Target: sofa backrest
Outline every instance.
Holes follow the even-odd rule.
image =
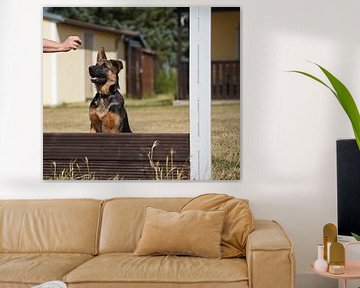
[[[97,254],[98,233],[101,216],[101,209],[103,201],[88,199],[67,199],[65,200],[0,200],[0,252],[26,252],[30,253],[43,252],[53,252],[72,253]]]
[[[191,199],[187,198],[118,198],[105,201],[103,208],[103,212],[100,237],[99,246],[99,253],[133,252],[139,239],[140,239],[144,222],[145,208],[149,206],[169,211],[179,211],[185,203],[186,203]]]

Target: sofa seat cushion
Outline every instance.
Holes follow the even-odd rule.
[[[142,286],[142,282],[146,288],[147,283],[158,283],[158,288],[161,283],[233,283],[244,282],[247,286],[248,275],[246,263],[244,259],[209,259],[197,257],[181,256],[135,256],[130,253],[111,253],[98,256],[78,267],[64,277],[64,281],[71,284],[78,283],[99,283],[103,282],[114,283],[137,283]]]
[[[0,253],[0,285],[5,283],[30,284],[38,284],[53,280],[62,280],[63,276],[78,266],[92,258],[93,256],[85,254],[59,253]]]

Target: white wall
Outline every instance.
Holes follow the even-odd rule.
[[[319,74],[307,60],[311,60],[322,64],[344,81],[360,103],[360,39],[359,35],[360,19],[360,0],[316,0],[289,1],[285,0],[246,0],[220,2],[241,7],[242,82],[241,119],[241,180],[237,182],[170,183],[138,182],[55,183],[42,181],[42,170],[41,41],[41,2],[37,5],[32,1],[5,0],[0,11],[0,98],[0,198],[46,198],[87,197],[104,198],[118,196],[192,196],[207,192],[226,193],[250,199],[253,210],[257,218],[277,219],[286,228],[294,242],[297,261],[298,287],[332,287],[321,283],[322,279],[312,274],[308,266],[316,255],[316,244],[320,242],[322,226],[328,222],[336,222],[336,174],[335,139],[352,137],[351,128],[342,110],[328,91],[304,77],[284,72],[290,69],[302,69]],[[101,2],[105,5],[142,5],[143,1],[123,1],[109,0]],[[96,1],[72,1],[66,2],[70,6],[91,4],[98,5]],[[150,1],[146,5],[169,5],[166,1]],[[62,0],[48,1],[44,5],[64,5]],[[211,2],[204,1],[191,1],[194,6]],[[177,1],[178,5],[189,5],[190,1]]]

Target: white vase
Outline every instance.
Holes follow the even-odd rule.
[[[318,244],[318,258],[315,262],[314,265],[314,269],[320,272],[327,272],[328,266],[327,260],[326,262],[324,259],[324,245],[320,244],[319,246]]]

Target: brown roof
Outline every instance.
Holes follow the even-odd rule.
[[[56,23],[63,23],[83,28],[88,29],[116,34],[119,35],[124,35],[139,41],[145,48],[147,47],[146,43],[143,38],[139,31],[135,31],[121,30],[110,27],[103,26],[72,19],[66,18],[60,15],[46,12],[44,12],[43,15],[43,19],[46,19],[52,21]]]

